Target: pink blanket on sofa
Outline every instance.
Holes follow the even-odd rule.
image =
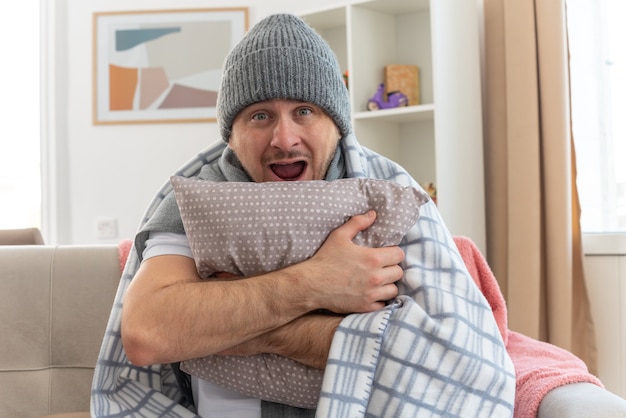
[[[465,263],[472,277],[490,304],[510,356],[514,364],[516,375],[516,393],[514,418],[533,418],[537,416],[539,405],[544,396],[552,389],[566,384],[584,382],[592,383],[602,387],[602,383],[594,376],[590,374],[584,362],[569,352],[554,345],[533,339],[517,332],[508,329],[506,304],[496,279],[481,252],[469,238],[455,235],[454,240]]]

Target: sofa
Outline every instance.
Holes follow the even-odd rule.
[[[115,245],[0,245],[0,332],[0,418],[26,418],[50,415],[69,418],[88,417],[90,390],[93,372],[117,288],[129,241]],[[626,401],[597,385],[586,383],[564,384],[550,391],[543,399],[539,408],[538,418],[626,417]]]
[[[91,383],[104,332],[121,275],[117,244],[84,246],[22,245],[0,245],[0,342],[0,418],[28,418],[60,413],[67,417],[80,416],[88,417]]]

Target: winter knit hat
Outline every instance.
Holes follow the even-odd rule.
[[[272,99],[295,99],[315,104],[327,112],[337,125],[342,137],[351,132],[350,105],[347,91],[337,59],[327,43],[317,33],[298,17],[288,14],[276,14],[265,18],[256,24],[231,51],[225,62],[217,104],[217,118],[223,140],[228,142],[232,129],[233,120],[240,111],[251,104]]]

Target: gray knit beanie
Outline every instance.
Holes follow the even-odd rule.
[[[327,43],[317,33],[298,17],[288,14],[276,14],[265,18],[255,25],[231,51],[225,62],[217,104],[217,118],[223,140],[228,142],[231,134],[233,120],[239,112],[250,104],[272,99],[294,99],[312,103],[326,111],[338,127],[342,137],[351,132],[350,105],[347,91],[337,59]]]

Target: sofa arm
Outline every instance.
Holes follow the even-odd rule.
[[[4,229],[0,230],[0,245],[43,245],[44,243],[43,236],[38,228],[25,228],[21,229]]]
[[[540,404],[537,418],[587,418],[591,417],[616,418],[626,417],[626,400],[616,395],[609,391],[591,383],[574,383],[561,386],[554,389],[547,393]]]

